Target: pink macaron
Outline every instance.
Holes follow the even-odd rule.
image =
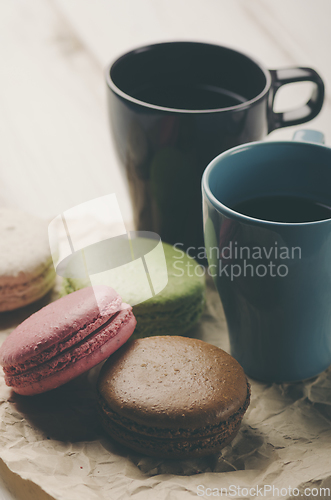
[[[17,327],[4,342],[0,349],[0,363],[5,373],[5,382],[17,393],[23,395],[35,395],[58,387],[85,372],[107,358],[129,339],[135,328],[136,322],[131,306],[122,302],[121,298],[113,288],[105,286],[97,286],[83,289],[66,296],[46,306],[31,316]]]

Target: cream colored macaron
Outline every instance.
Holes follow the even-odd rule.
[[[29,214],[16,210],[0,208],[0,312],[13,310],[29,304],[43,297],[54,285],[56,276],[49,247],[47,223]]]

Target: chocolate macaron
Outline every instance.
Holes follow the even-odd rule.
[[[169,458],[182,458],[203,456],[216,453],[231,441],[237,433],[250,400],[250,388],[243,369],[235,359],[219,348],[200,340],[174,336],[160,336],[134,340],[122,347],[106,362],[101,371],[98,382],[98,396],[99,408],[103,426],[108,434],[115,440],[140,453]]]

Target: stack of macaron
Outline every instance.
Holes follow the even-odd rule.
[[[128,279],[123,275],[125,271],[123,266],[112,271],[111,286],[119,292],[124,301],[133,305],[133,311],[137,321],[137,326],[134,333],[134,338],[144,337],[156,335],[183,335],[199,320],[205,305],[205,279],[203,270],[195,260],[179,249],[163,242],[163,247],[168,273],[168,285],[159,293],[147,300],[141,301],[142,293],[139,288],[139,280],[137,279],[134,288]],[[62,296],[91,285],[88,280],[64,278],[62,289]],[[154,274],[157,275],[157,262],[155,262]]]
[[[33,216],[20,211],[0,207],[0,312],[10,311],[27,305],[39,299],[48,293],[55,283],[55,272],[49,247],[47,227],[45,222]]]

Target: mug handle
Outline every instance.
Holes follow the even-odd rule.
[[[300,129],[294,133],[292,140],[294,141],[301,142],[307,142],[320,144],[324,145],[325,143],[325,137],[323,133],[319,131],[315,130],[307,129]]]
[[[324,84],[321,78],[317,72],[310,68],[297,68],[285,68],[277,70],[269,70],[272,78],[271,92],[270,113],[268,123],[268,132],[280,128],[296,125],[307,122],[316,117],[322,107],[324,99]],[[308,81],[315,83],[311,96],[306,104],[293,110],[279,113],[275,113],[273,110],[274,99],[277,92],[281,86],[291,83],[301,82]]]

